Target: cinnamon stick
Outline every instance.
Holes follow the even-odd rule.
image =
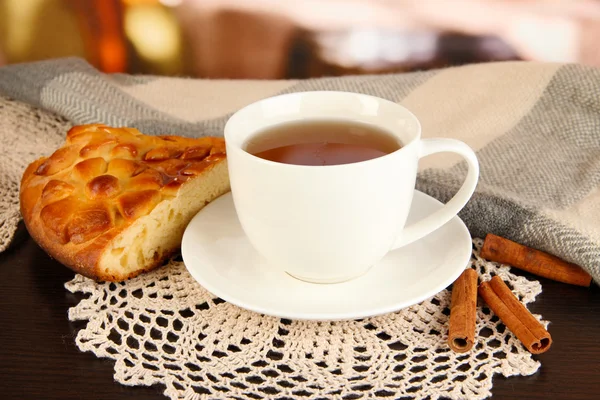
[[[524,345],[532,354],[539,354],[545,352],[550,348],[552,341],[551,336],[548,332],[541,324],[513,294],[508,287],[500,277],[496,276],[489,281],[481,283],[479,287],[479,294],[488,305],[493,312],[499,317],[506,326]]]
[[[536,275],[564,283],[588,287],[591,283],[592,279],[590,275],[580,267],[574,264],[567,262],[547,253],[527,247],[509,240],[492,234],[488,234],[485,239],[480,255],[484,259],[510,265]]]
[[[451,311],[449,324],[448,343],[449,347],[454,351],[458,353],[463,353],[469,351],[474,345],[475,328],[476,322],[477,290],[477,283],[478,279],[477,272],[473,269],[467,268],[454,283],[452,288]]]

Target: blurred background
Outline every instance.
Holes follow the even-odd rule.
[[[505,60],[530,60],[556,62],[573,62],[600,66],[600,0],[218,0],[0,0],[0,65],[71,56],[83,57],[101,71],[212,78],[251,79],[276,79],[384,73],[432,69],[446,66]]]

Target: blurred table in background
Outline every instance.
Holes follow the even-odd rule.
[[[573,1],[567,0],[457,0],[451,2],[406,0],[306,0],[299,4],[274,0],[174,0],[177,4],[175,11],[189,43],[195,74],[199,76],[239,78],[281,78],[366,73],[397,72],[476,62],[522,59],[555,62],[578,62],[600,66],[600,49],[594,44],[600,32],[600,2],[592,0]]]
[[[521,60],[520,56],[511,47],[495,36],[473,36],[456,33],[421,31],[407,32],[387,30],[370,30],[366,29],[337,32],[305,32],[293,45],[289,64],[288,73],[291,77],[300,78],[323,76],[334,76],[407,72],[440,68],[451,65],[458,65],[488,61],[498,61]]]
[[[518,59],[557,62],[575,62],[600,66],[600,48],[596,42],[600,34],[600,0],[455,0],[451,2],[436,0],[305,0],[299,2],[272,0],[0,0],[0,64],[35,60],[73,55],[85,58],[102,71],[218,78],[276,79],[353,74],[398,72],[427,69],[467,63]]]

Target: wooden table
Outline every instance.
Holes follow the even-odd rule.
[[[79,296],[69,293],[62,285],[74,276],[67,268],[52,260],[36,245],[21,225],[16,239],[11,248],[0,255],[0,314],[2,323],[0,333],[0,399],[109,399],[113,400],[162,399],[162,387],[127,387],[113,382],[113,361],[99,358],[90,353],[81,353],[74,344],[75,333],[85,322],[68,322],[67,310],[78,302]],[[531,309],[552,322],[549,328],[554,341],[551,351],[537,357],[542,363],[540,370],[531,377],[494,378],[493,399],[600,399],[600,290],[596,285],[590,289],[575,287],[540,279],[544,290]]]

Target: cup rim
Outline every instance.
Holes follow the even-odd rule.
[[[361,93],[344,91],[334,91],[322,90],[320,91],[308,91],[287,93],[266,97],[251,103],[241,108],[229,117],[224,128],[224,136],[227,147],[228,153],[232,150],[246,157],[250,157],[254,161],[262,164],[280,167],[281,168],[292,168],[310,170],[320,170],[325,169],[329,170],[345,168],[350,168],[353,166],[361,166],[384,162],[389,159],[403,154],[416,142],[420,140],[422,132],[422,126],[420,121],[414,113],[402,105],[380,97]],[[305,165],[281,163],[264,159],[254,155],[248,152],[243,149],[243,143],[239,144],[233,144],[227,141],[228,131],[233,123],[235,123],[240,114],[252,108],[258,107],[268,101],[273,101],[279,98],[299,96],[308,94],[311,95],[331,94],[346,95],[351,95],[370,98],[401,109],[413,120],[416,125],[416,133],[408,142],[404,144],[398,149],[392,152],[376,158],[351,163],[319,166],[320,165]]]

